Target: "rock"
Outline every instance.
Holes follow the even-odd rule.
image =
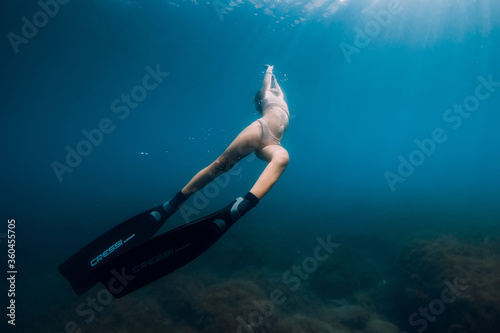
[[[336,254],[321,264],[317,271],[312,277],[311,282],[312,288],[319,294],[326,298],[336,299],[349,297],[361,290],[368,290],[376,287],[377,283],[382,279],[378,267],[372,263],[365,261],[361,253],[345,247],[336,248]]]
[[[419,328],[426,327],[426,333],[441,332],[467,332],[498,333],[498,319],[500,315],[500,264],[500,229],[496,227],[483,229],[476,226],[452,233],[428,236],[409,242],[403,252],[399,265],[402,271],[400,292],[401,298],[398,305],[400,310],[401,323],[407,323],[410,315],[417,312],[420,307],[428,308],[437,318],[432,323],[426,322],[424,318],[420,316],[414,317],[415,321],[419,320]],[[410,326],[402,328],[409,330]]]
[[[334,316],[338,319],[339,322],[348,327],[359,330],[363,329],[367,324],[372,316],[370,312],[363,308],[359,306],[353,305],[346,305],[339,307],[335,308]]]
[[[366,333],[397,333],[399,332],[398,327],[393,324],[389,322],[378,319],[374,319],[369,322],[366,328]]]

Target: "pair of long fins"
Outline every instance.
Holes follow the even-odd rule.
[[[69,282],[76,293],[80,296],[101,281],[115,298],[120,298],[153,282],[185,265],[203,253],[219,239],[234,223],[236,219],[231,209],[242,198],[238,198],[229,205],[219,211],[171,230],[156,237],[151,238],[167,220],[168,216],[161,206],[157,206],[134,217],[118,225],[105,233],[87,245],[72,256],[59,267],[60,272]]]

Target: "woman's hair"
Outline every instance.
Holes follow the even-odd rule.
[[[254,98],[254,102],[257,110],[258,111],[261,113],[263,112],[262,105],[261,106],[262,100],[262,95],[260,90],[255,94]]]

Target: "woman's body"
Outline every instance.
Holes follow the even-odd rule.
[[[254,185],[241,203],[238,201],[239,218],[259,202],[261,198],[266,195],[282,174],[289,162],[288,152],[279,144],[288,126],[289,120],[288,106],[284,100],[284,95],[272,72],[273,67],[268,65],[262,88],[256,95],[257,108],[263,116],[251,124],[242,131],[216,160],[196,174],[184,188],[168,203],[170,207],[166,207],[167,213],[173,213],[190,196],[201,189],[220,175],[228,171],[239,161],[254,151],[257,157],[269,163]]]

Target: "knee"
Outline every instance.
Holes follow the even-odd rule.
[[[272,161],[284,169],[288,166],[289,162],[289,155],[287,151],[285,150],[281,151],[283,152],[276,153],[273,157]]]
[[[211,165],[211,171],[217,174],[229,171],[234,165],[230,159],[228,157],[224,156],[219,156]]]

